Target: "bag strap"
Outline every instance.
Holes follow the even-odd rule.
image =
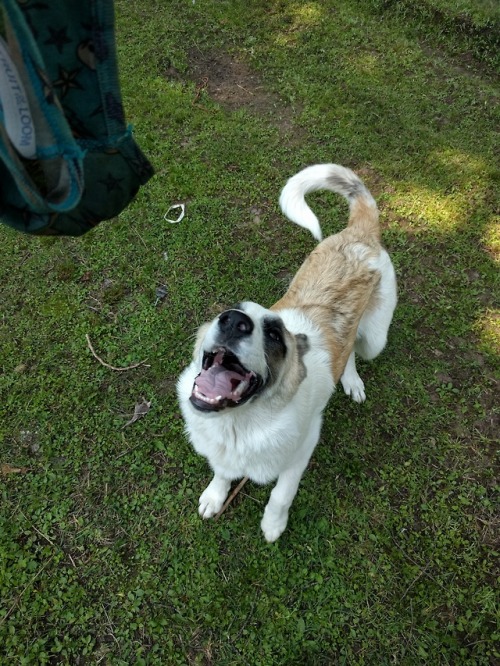
[[[0,156],[28,207],[36,214],[63,212],[74,208],[79,202],[83,189],[83,160],[85,152],[76,142],[45,68],[45,64],[37,44],[16,0],[3,0],[4,20],[4,41],[0,50],[3,78],[10,83],[10,87],[3,86],[1,100],[2,110],[0,114]],[[14,108],[12,104],[17,104],[18,122],[22,126],[30,119],[33,132],[31,144],[27,150],[19,150],[12,128]]]

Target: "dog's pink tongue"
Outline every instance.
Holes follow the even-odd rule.
[[[202,371],[195,381],[195,383],[199,391],[209,398],[234,398],[233,392],[244,377],[236,372],[227,369],[220,365],[213,365],[210,369]]]

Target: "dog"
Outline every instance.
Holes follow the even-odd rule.
[[[304,472],[320,437],[323,411],[339,380],[347,395],[359,404],[365,400],[365,388],[356,368],[355,353],[365,359],[373,359],[384,349],[397,298],[395,272],[387,251],[381,246],[378,208],[374,199],[359,177],[350,169],[334,164],[318,164],[304,169],[288,180],[280,196],[281,210],[291,221],[309,230],[319,243],[297,272],[284,296],[268,309],[249,301],[238,303],[201,327],[197,333],[192,361],[179,377],[177,391],[187,435],[196,451],[207,459],[214,473],[213,478],[199,498],[199,513],[205,519],[215,516],[222,508],[232,481],[247,476],[259,485],[277,480],[264,511],[261,526],[265,539],[273,543],[287,527],[289,510]],[[344,230],[323,240],[318,220],[304,199],[308,193],[325,189],[342,195],[349,202],[349,221]]]

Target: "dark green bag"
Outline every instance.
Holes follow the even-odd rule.
[[[13,228],[32,234],[81,235],[102,221],[118,215],[153,174],[153,169],[133,139],[125,123],[118,80],[114,35],[114,13],[112,0],[31,0],[19,3],[15,0],[2,0],[0,15],[0,220]]]

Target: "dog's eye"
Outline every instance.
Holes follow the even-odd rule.
[[[276,329],[271,328],[267,330],[267,334],[269,338],[276,342],[281,343],[283,342],[281,332],[277,329]]]

